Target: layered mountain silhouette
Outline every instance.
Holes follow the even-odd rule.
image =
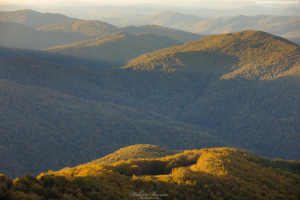
[[[146,25],[135,27],[137,26],[129,26],[121,28],[116,27],[107,23],[99,21],[81,21],[77,22],[65,22],[54,24],[49,25],[42,27],[36,29],[47,32],[59,32],[75,34],[90,36],[96,37],[103,36],[106,34],[112,34],[120,31],[124,31],[134,35],[137,35],[141,33],[146,33],[148,32],[153,34],[157,34],[164,35],[179,41],[183,43],[192,42],[196,41],[204,37],[203,35],[172,29],[156,25]]]
[[[194,23],[202,21],[204,21],[205,20],[197,16],[193,15],[184,14],[173,11],[167,11],[165,12],[164,12],[153,15],[138,16],[134,17],[130,16],[110,17],[104,17],[99,19],[99,20],[108,22],[109,23],[122,27],[122,26],[137,25],[141,25],[148,24],[161,26],[166,27],[171,27],[177,24],[182,23]]]
[[[112,24],[121,26],[130,25],[140,26],[146,24],[156,25],[189,32],[201,34],[217,34],[235,32],[245,30],[258,30],[285,37],[299,37],[298,31],[300,27],[299,22],[299,17],[288,16],[284,15],[256,15],[252,16],[244,15],[240,14],[235,16],[229,15],[230,17],[223,17],[228,15],[221,15],[220,17],[207,19],[200,18],[198,14],[191,12],[193,15],[184,14],[172,11],[167,11],[154,15],[138,16],[132,19],[132,17],[129,19],[125,17],[119,19],[114,17],[110,19],[106,17],[107,18],[100,19]]]

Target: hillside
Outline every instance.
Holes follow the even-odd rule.
[[[13,47],[19,48],[36,49],[42,49],[55,46],[68,44],[83,40],[92,38],[88,36],[77,35],[62,33],[55,33],[40,31],[30,27],[14,22],[0,22],[0,45],[8,46]]]
[[[61,32],[74,34],[90,36],[95,36],[97,37],[118,32],[119,31],[121,31],[116,27],[107,23],[98,21],[93,21],[89,20],[89,21],[66,22],[56,23],[58,24],[53,24],[37,28],[37,30],[52,32]]]
[[[154,34],[159,34],[167,36],[183,43],[185,43],[197,41],[205,36],[201,35],[184,31],[167,28],[155,25],[144,25],[142,26],[137,26],[139,27],[133,26],[128,26],[121,29],[122,30],[129,33],[136,35],[142,33],[146,33],[146,32]]]
[[[124,65],[126,62],[143,54],[171,46],[178,45],[183,44],[173,39],[163,35],[156,35],[148,33],[143,33],[135,36],[125,32],[117,32],[117,33],[105,35],[105,36],[95,38],[63,46],[53,47],[44,50],[51,52],[74,56],[87,59],[99,60],[111,63],[116,67]]]
[[[47,25],[61,22],[76,21],[81,21],[81,20],[73,18],[68,17],[64,15],[55,13],[45,13],[43,14],[32,10],[26,9],[22,10],[14,11],[3,12],[0,12],[0,21],[5,21],[21,23],[22,24],[30,27],[35,28]]]
[[[134,109],[110,103],[99,103],[63,94],[47,88],[19,84],[1,78],[0,122],[1,132],[1,150],[0,159],[4,162],[0,162],[0,171],[5,174],[17,177],[26,173],[36,174],[41,171],[56,170],[65,166],[73,166],[90,161],[108,154],[121,147],[146,142],[167,147],[173,149],[179,149],[221,146],[225,144],[192,126],[167,118],[153,112],[142,113]],[[87,68],[79,67],[62,68],[56,65],[47,65],[43,64],[43,68],[51,68],[51,73],[55,74],[60,68],[64,69],[65,73],[56,74],[69,84],[65,84],[58,79],[58,85],[62,91],[76,88],[68,88],[74,84],[82,84],[82,90],[90,89],[90,91],[96,92],[83,82],[77,82],[72,74],[87,74],[94,71]],[[19,76],[33,76],[32,71],[43,76],[43,72],[38,70],[39,62],[21,58],[20,64],[23,68],[18,71]],[[81,90],[77,90],[78,94],[82,94]],[[1,66],[5,66],[2,61]],[[5,72],[2,67],[1,72]],[[34,84],[39,84],[35,80]]]
[[[66,168],[56,172],[51,171],[41,174],[37,177],[28,174],[15,180],[14,182],[3,175],[1,177],[2,190],[0,194],[10,197],[16,195],[21,198],[48,198],[65,199],[69,198],[92,199],[104,198],[111,199],[140,199],[142,195],[149,198],[182,199],[225,199],[238,199],[242,197],[252,199],[296,199],[300,196],[299,189],[299,183],[300,179],[299,172],[299,161],[293,161],[271,160],[263,158],[245,151],[229,148],[217,148],[213,149],[207,149],[188,151],[168,157],[155,159],[139,159],[127,161],[121,161],[111,165],[99,165],[87,166],[83,165],[72,168]]]

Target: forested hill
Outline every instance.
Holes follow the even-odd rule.
[[[167,128],[154,128],[153,131],[139,132],[135,125],[127,125],[117,118],[119,130],[126,130],[148,136],[152,134],[162,142],[179,145],[176,149],[195,148],[192,146],[219,145],[224,144],[241,148],[272,158],[299,159],[299,134],[300,130],[299,115],[300,84],[299,73],[299,46],[282,38],[258,31],[245,31],[237,33],[209,36],[199,41],[146,54],[129,62],[124,68],[117,68],[96,71],[80,66],[65,67],[43,63],[23,58],[0,59],[0,78],[15,82],[30,88],[36,87],[57,92],[61,95],[68,95],[73,98],[80,98],[83,102],[96,103],[112,103],[130,110],[134,109],[142,115],[164,116],[168,120],[175,120],[173,126],[177,129],[178,121],[184,122],[185,129],[179,129],[174,133]],[[115,144],[109,148],[111,152],[117,149],[119,143],[117,139],[115,143],[105,142],[102,148]],[[199,141],[192,141],[196,134],[210,134]],[[7,101],[17,105],[21,100],[12,101],[14,95],[7,95]],[[9,144],[4,142],[7,152],[18,137],[14,137]],[[66,129],[67,133],[86,129],[77,126],[73,129]],[[116,131],[108,130],[107,134],[114,133],[119,136],[126,133]],[[13,113],[7,108],[10,104],[2,104],[7,113]],[[43,109],[37,107],[36,112],[29,113],[44,113]],[[91,125],[82,127],[95,127],[104,125],[101,121],[97,126]],[[147,127],[158,127],[147,121]],[[60,119],[48,125],[56,126]],[[12,122],[18,122],[20,118],[12,118]],[[52,133],[52,129],[38,128]],[[35,141],[34,137],[28,140],[28,144]],[[179,142],[182,137],[186,138],[187,142]],[[89,150],[82,150],[84,155],[89,154]],[[40,104],[33,101],[34,107]],[[88,118],[81,121],[94,121]],[[63,159],[64,165],[69,159]],[[188,129],[193,131],[187,135]],[[26,148],[21,151],[27,152]],[[61,160],[63,156],[56,159]],[[67,147],[66,152],[71,148]],[[53,120],[57,118],[55,114]],[[60,109],[64,112],[71,113]]]
[[[97,37],[118,32],[120,31],[120,29],[114,26],[107,23],[93,20],[89,20],[87,21],[67,22],[63,22],[49,25],[37,28],[37,30],[45,31],[50,32],[61,32],[75,34],[91,36],[95,36]]]
[[[163,35],[156,35],[148,33],[144,33],[137,35],[132,35],[125,32],[121,31],[113,34],[104,35],[104,36],[82,41],[67,45],[49,48],[46,51],[79,57],[80,58],[95,60],[99,60],[104,61],[110,63],[116,67],[124,65],[126,62],[143,54],[171,46],[177,45],[181,45],[182,43]]]
[[[178,154],[161,158],[149,159],[134,159],[127,161],[122,161],[112,164],[98,165],[100,164],[88,165],[82,165],[72,168],[65,168],[56,172],[51,171],[43,173],[36,177],[28,174],[13,181],[13,180],[2,175],[0,177],[1,186],[0,191],[0,196],[9,199],[13,197],[39,199],[47,198],[60,199],[140,199],[141,195],[151,198],[159,197],[163,199],[240,199],[241,197],[251,199],[278,199],[282,200],[289,199],[298,199],[300,195],[299,188],[299,183],[300,179],[299,172],[299,161],[295,161],[269,160],[242,150],[230,148],[215,148],[213,149],[187,150]]]
[[[44,14],[31,10],[27,9],[23,9],[25,10],[10,11],[6,12],[0,12],[0,21],[7,21],[20,23],[27,26],[34,28],[35,28],[47,25],[61,22],[76,21],[81,21],[81,20],[73,18],[68,17],[64,15],[55,13],[44,13]]]
[[[256,31],[244,31],[235,33],[208,36],[196,42],[187,44],[181,46],[169,48],[143,55],[129,62],[125,67],[131,67],[135,69],[148,70],[172,71],[177,70],[202,70],[203,66],[195,62],[198,56],[205,54],[211,53],[216,55],[220,55],[220,60],[216,60],[215,63],[222,62],[221,57],[222,55],[228,57],[228,59],[235,59],[237,63],[235,67],[228,68],[222,67],[221,69],[215,70],[209,69],[214,73],[221,75],[222,79],[235,78],[239,77],[250,80],[270,80],[283,75],[299,68],[300,50],[299,46],[285,39],[264,32]],[[179,58],[173,62],[168,61],[170,57]],[[212,60],[207,58],[208,62],[212,62]],[[206,62],[204,58],[202,62]]]

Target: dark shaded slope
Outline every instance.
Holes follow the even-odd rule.
[[[23,49],[19,48],[5,47],[0,45],[0,57],[4,58],[21,57],[33,59],[49,63],[58,64],[62,66],[66,66],[79,65],[85,66],[89,68],[96,69],[105,69],[115,67],[110,63],[106,62],[99,59],[97,60],[81,58],[74,56],[44,51],[35,50]]]
[[[62,94],[49,89],[22,85],[6,80],[0,80],[0,108],[1,112],[0,117],[1,137],[0,141],[1,149],[0,159],[2,160],[0,167],[0,172],[16,177],[26,173],[31,173],[36,174],[42,171],[54,170],[67,166],[74,166],[103,156],[118,149],[123,146],[148,142],[154,144],[165,146],[172,149],[201,148],[200,147],[220,146],[222,143],[206,134],[197,130],[191,126],[186,125],[153,113],[149,113],[145,115],[135,110],[110,103],[101,104]]]
[[[75,56],[79,58],[105,61],[112,64],[116,67],[123,66],[126,62],[143,54],[171,46],[178,45],[183,44],[173,39],[163,35],[156,35],[148,33],[143,33],[135,36],[125,32],[117,32],[117,33],[105,35],[104,36],[91,39],[63,46],[53,47],[44,50],[48,51],[68,55]]]

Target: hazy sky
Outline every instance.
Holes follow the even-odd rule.
[[[0,3],[11,4],[20,4],[39,5],[43,4],[60,5],[75,5],[80,4],[91,5],[95,4],[100,5],[111,5],[120,4],[124,5],[141,4],[146,4],[144,3],[151,4],[166,5],[173,6],[171,5],[184,6],[199,6],[202,4],[206,4],[210,2],[212,3],[216,3],[220,2],[225,3],[225,2],[232,3],[232,2],[241,3],[251,2],[255,3],[255,1],[243,0],[189,0],[86,0],[88,1],[80,0],[75,1],[73,0],[0,0]]]
[[[38,7],[42,7],[47,8],[47,6],[55,6],[57,7],[62,6],[67,7],[65,6],[88,5],[97,5],[101,6],[106,5],[125,5],[148,4],[152,4],[166,6],[171,7],[173,6],[188,7],[192,8],[197,7],[215,8],[219,9],[226,8],[239,8],[244,6],[253,5],[257,5],[258,1],[262,2],[263,1],[271,1],[284,2],[281,0],[222,0],[0,0],[0,4],[6,4],[13,5]],[[271,7],[280,7],[284,6],[282,4],[278,4],[268,5],[264,4],[264,6]],[[300,4],[295,3],[293,4],[284,4],[285,6],[292,7],[299,7]],[[300,0],[290,1],[289,2],[299,2]],[[1,5],[0,6],[1,11]]]

